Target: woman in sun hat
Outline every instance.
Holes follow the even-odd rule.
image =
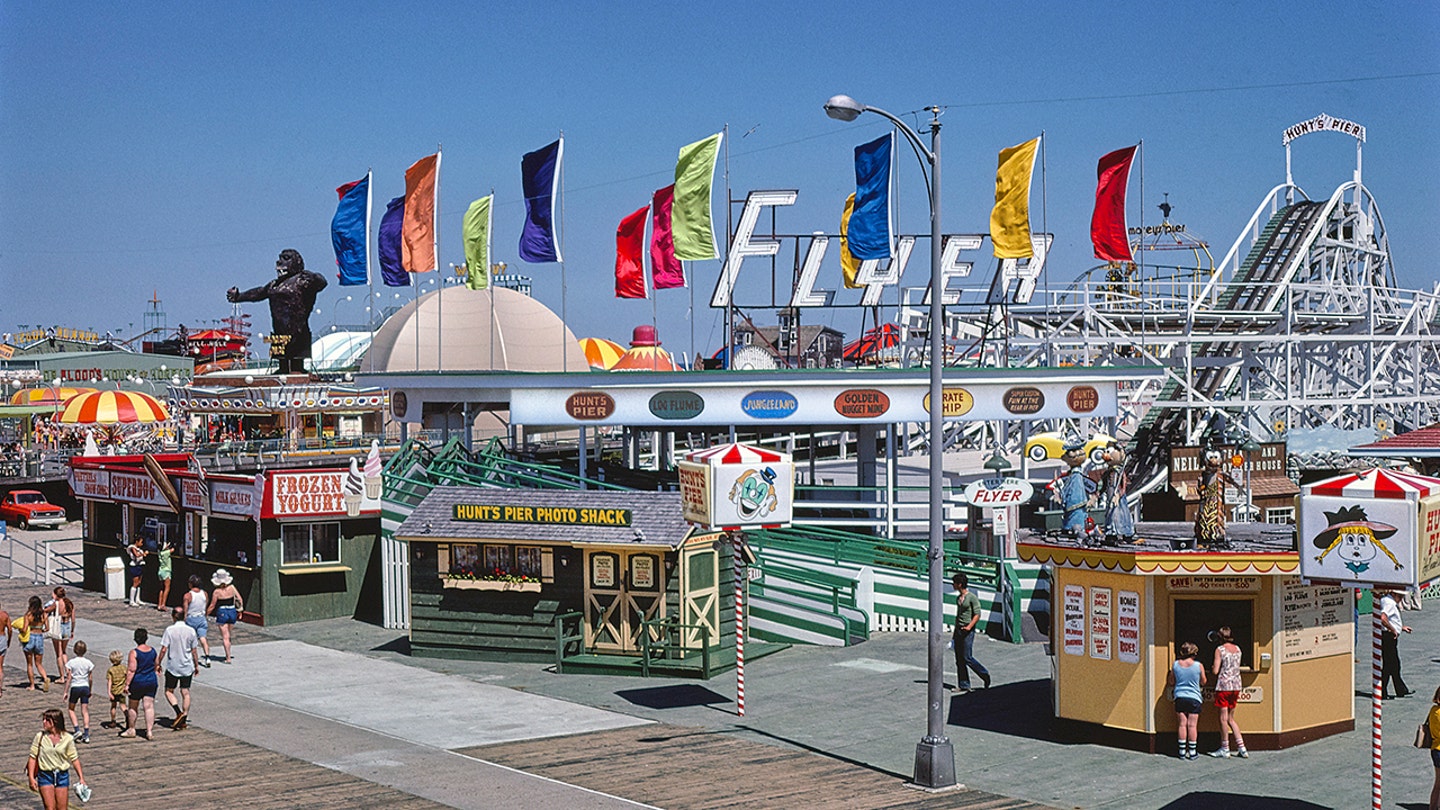
[[[217,570],[212,576],[212,584],[216,586],[211,595],[210,612],[215,616],[217,625],[220,631],[225,654],[224,663],[232,663],[231,636],[231,627],[238,622],[240,612],[243,611],[243,601],[238,590],[233,584],[233,579],[227,570],[222,568]]]

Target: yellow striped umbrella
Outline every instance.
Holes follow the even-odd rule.
[[[587,360],[592,369],[610,370],[625,353],[625,349],[619,344],[604,338],[592,338],[581,338],[578,341],[584,352]]]
[[[43,405],[61,405],[71,398],[81,394],[97,391],[95,388],[79,387],[50,386],[23,389],[15,393],[10,399],[10,404],[38,406]]]
[[[67,402],[59,418],[60,423],[81,424],[108,424],[153,422],[164,421],[170,418],[167,410],[161,402],[143,393],[122,391],[98,391],[74,397]]]

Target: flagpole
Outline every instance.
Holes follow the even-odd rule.
[[[560,344],[562,356],[562,370],[568,372],[568,354],[565,337],[568,326],[567,320],[568,316],[567,303],[568,286],[564,259],[563,238],[564,204],[563,129],[559,133],[560,146],[558,152],[556,169],[559,174],[560,208],[560,220],[556,225],[562,281],[562,303],[561,336]]]
[[[372,251],[373,246],[371,236],[373,204],[373,167],[367,167],[367,199],[365,232],[366,236],[366,264],[367,286],[369,293],[367,299],[367,307],[373,306],[374,298]],[[373,309],[367,317],[367,326],[373,340]]]
[[[728,253],[732,246],[733,232],[733,208],[729,169],[729,151],[728,122],[725,126],[726,137],[722,137],[725,155],[725,167],[724,172],[727,222],[727,237],[725,241],[725,255],[722,261],[721,274],[724,275],[728,259]],[[727,299],[726,309],[727,315],[725,337],[725,370],[732,368],[733,342],[733,289]],[[693,336],[693,323],[694,319],[692,290],[692,309],[691,316]],[[734,441],[732,429],[731,441]]]
[[[1140,238],[1136,241],[1140,250],[1136,251],[1138,260],[1137,278],[1143,279],[1144,275],[1143,252],[1145,199],[1145,170],[1143,146],[1143,137],[1137,146],[1140,153],[1141,163],[1140,206],[1140,216],[1139,220]]]
[[[1048,190],[1047,181],[1048,155],[1045,134],[1045,130],[1042,129],[1041,138],[1042,199],[1042,237],[1048,234]],[[1049,261],[1043,268],[1046,304],[1047,308],[1053,303],[1050,299],[1049,270]]]
[[[440,217],[439,200],[440,168],[442,156],[442,145],[437,143],[435,178],[433,189],[432,222],[432,245],[437,283],[437,371],[443,370],[443,290],[445,279],[440,270],[441,264],[438,249],[438,229]]]
[[[495,313],[494,292],[495,284],[493,273],[492,251],[493,247],[493,211],[495,206],[494,189],[493,186],[490,190],[491,199],[490,210],[491,222],[487,224],[486,233],[487,240],[485,257],[487,266],[483,270],[486,274],[486,287],[490,300],[490,327],[488,340],[490,353],[490,369],[494,370],[495,332]]]

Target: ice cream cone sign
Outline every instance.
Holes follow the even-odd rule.
[[[363,492],[363,486],[362,477],[356,459],[351,458],[349,471],[346,477],[344,492],[344,499],[347,515],[351,517],[359,516]]]
[[[372,500],[381,498],[383,484],[382,471],[382,465],[378,440],[372,440],[371,445],[365,461],[364,470],[364,477],[365,493],[367,498]]]

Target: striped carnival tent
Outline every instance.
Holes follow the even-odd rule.
[[[98,391],[74,397],[68,401],[58,419],[61,423],[86,424],[150,423],[168,420],[170,416],[165,406],[153,397],[139,392],[115,391]]]
[[[44,406],[60,406],[75,396],[96,391],[98,389],[87,387],[46,386],[23,389],[15,393],[10,399],[10,404],[17,405]]]
[[[1412,500],[1440,493],[1440,478],[1431,477],[1376,468],[1356,473],[1344,475],[1305,486],[1303,492],[1309,495],[1355,498],[1406,499]]]
[[[591,368],[599,370],[610,370],[621,358],[625,353],[625,349],[620,344],[604,338],[588,337],[578,341],[585,354],[586,359]]]

